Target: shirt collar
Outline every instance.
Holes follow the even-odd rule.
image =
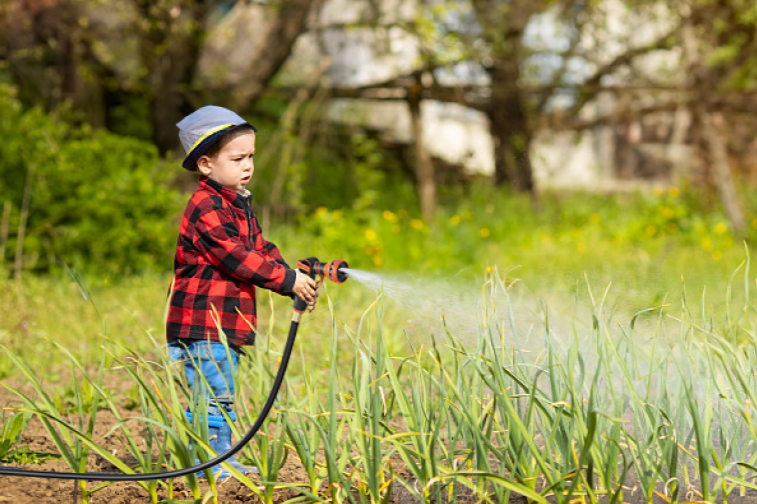
[[[202,175],[204,176],[200,176],[200,186],[204,185],[212,189],[220,194],[225,199],[235,206],[242,208],[244,208],[246,202],[251,200],[253,194],[245,188],[243,193],[240,193],[224,186],[209,177]]]

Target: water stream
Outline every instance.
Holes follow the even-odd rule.
[[[504,299],[493,299],[490,287],[483,287],[481,283],[457,278],[429,278],[407,273],[382,274],[354,269],[344,269],[351,279],[358,282],[374,292],[379,293],[391,301],[406,315],[409,330],[415,333],[435,334],[440,337],[443,333],[445,324],[450,332],[462,341],[475,340],[482,323],[491,317],[491,313],[486,314],[485,297],[490,299],[494,305],[503,308],[508,305]],[[524,306],[519,308],[518,325],[524,326],[537,321],[536,315]]]

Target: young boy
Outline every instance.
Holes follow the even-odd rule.
[[[182,167],[200,174],[199,187],[190,199],[182,218],[175,259],[175,275],[166,327],[170,359],[183,362],[186,376],[193,389],[195,412],[201,402],[206,404],[211,447],[220,455],[231,447],[231,429],[225,420],[221,407],[233,418],[234,376],[241,348],[254,342],[256,323],[256,286],[306,301],[312,311],[316,298],[316,285],[310,277],[289,267],[274,244],[264,239],[258,222],[251,208],[251,194],[246,188],[254,172],[255,128],[235,113],[222,107],[205,106],[178,122],[179,136],[186,153]],[[243,473],[257,472],[256,468],[242,465],[233,457],[226,461]],[[219,338],[219,326],[225,335],[231,349],[231,360]],[[217,478],[230,477],[219,464],[212,469]]]

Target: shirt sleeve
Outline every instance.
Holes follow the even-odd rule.
[[[272,261],[285,267],[290,268],[284,259],[277,246],[272,242],[268,241],[264,238],[260,224],[256,216],[254,216],[256,226],[259,233],[258,239],[260,244],[260,251],[266,256],[269,261]]]
[[[214,208],[204,211],[195,222],[195,245],[208,259],[215,267],[233,277],[282,294],[290,294],[296,277],[296,272],[285,264],[270,259],[267,253],[256,250],[247,250],[243,242],[238,228],[229,210]]]

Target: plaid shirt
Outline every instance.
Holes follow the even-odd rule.
[[[222,329],[230,344],[240,346],[252,344],[257,323],[255,285],[290,296],[297,273],[287,265],[276,246],[264,239],[258,222],[251,210],[249,193],[242,195],[206,177],[201,177],[198,190],[194,193],[183,214],[175,258],[175,275],[167,322],[167,341],[183,338],[219,340],[218,327]]]

